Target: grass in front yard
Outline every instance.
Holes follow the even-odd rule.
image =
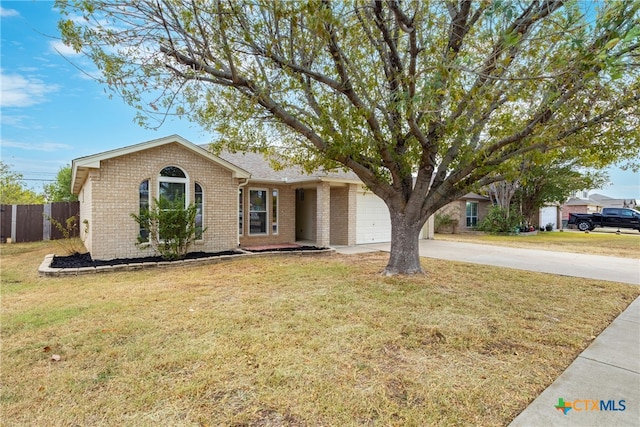
[[[601,330],[640,293],[640,287],[426,259],[423,266],[430,274],[420,277],[381,277],[388,254],[318,257],[260,257],[216,265],[60,278],[37,278],[36,269],[48,249],[45,244],[2,246],[2,385],[0,400],[4,425],[339,425],[506,425],[568,366]],[[62,356],[59,362],[50,361],[52,353]]]
[[[604,229],[588,233],[576,231],[550,232],[540,232],[536,235],[496,235],[480,233],[440,234],[435,235],[435,240],[449,240],[473,243],[546,250],[554,251],[569,252],[640,259],[640,232],[626,232],[617,236],[614,229]]]

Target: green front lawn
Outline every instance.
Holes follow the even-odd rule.
[[[180,425],[207,426],[228,425],[508,425],[640,292],[639,287],[428,259],[423,260],[427,275],[419,277],[381,277],[388,255],[381,253],[351,256],[309,257],[291,256],[250,258],[223,264],[61,278],[38,278],[36,270],[44,255],[54,250],[54,244],[2,245],[2,361],[0,401],[2,425]],[[55,353],[61,361],[50,360]]]

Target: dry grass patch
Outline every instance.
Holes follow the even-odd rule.
[[[46,245],[13,245],[2,253],[2,420],[8,425],[294,425],[505,425],[561,373],[601,330],[640,293],[640,288],[616,283],[577,279],[428,259],[423,262],[430,274],[422,277],[380,277],[389,255],[379,253],[355,256],[307,257],[263,257],[207,266],[117,273],[54,279],[38,278],[35,271],[47,249]],[[61,355],[61,362],[51,362],[51,354]]]
[[[603,229],[607,231],[599,231],[587,233],[574,231],[554,232],[543,232],[530,236],[477,234],[473,233],[451,234],[436,234],[435,239],[440,240],[446,240],[514,247],[589,254],[640,259],[640,233],[628,231],[619,235],[612,229]]]

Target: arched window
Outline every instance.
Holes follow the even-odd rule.
[[[139,216],[142,217],[148,212],[149,208],[149,180],[145,180],[140,183],[139,189]],[[141,224],[139,231],[140,240],[144,242],[148,242],[149,238],[149,229]]]
[[[195,238],[200,241],[203,237],[203,193],[202,188],[199,183],[195,183],[194,188],[194,200],[196,208],[196,214],[195,227],[196,225]]]
[[[172,202],[179,200],[183,200],[186,208],[188,203],[187,184],[188,181],[186,175],[183,170],[175,166],[167,166],[161,170],[159,180],[159,198]]]

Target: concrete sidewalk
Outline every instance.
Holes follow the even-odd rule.
[[[640,298],[638,298],[599,335],[549,387],[512,421],[509,427],[534,426],[640,426]],[[570,276],[612,281],[640,285],[640,260],[580,254],[524,249],[448,241],[424,240],[420,242],[420,256]],[[347,254],[381,251],[389,251],[390,243],[336,248],[337,252]],[[570,405],[571,409],[559,410],[560,398],[565,406]]]
[[[510,427],[533,426],[640,426],[640,298],[635,301],[602,332],[546,390],[512,421]],[[566,413],[556,408],[561,398],[573,406]]]

